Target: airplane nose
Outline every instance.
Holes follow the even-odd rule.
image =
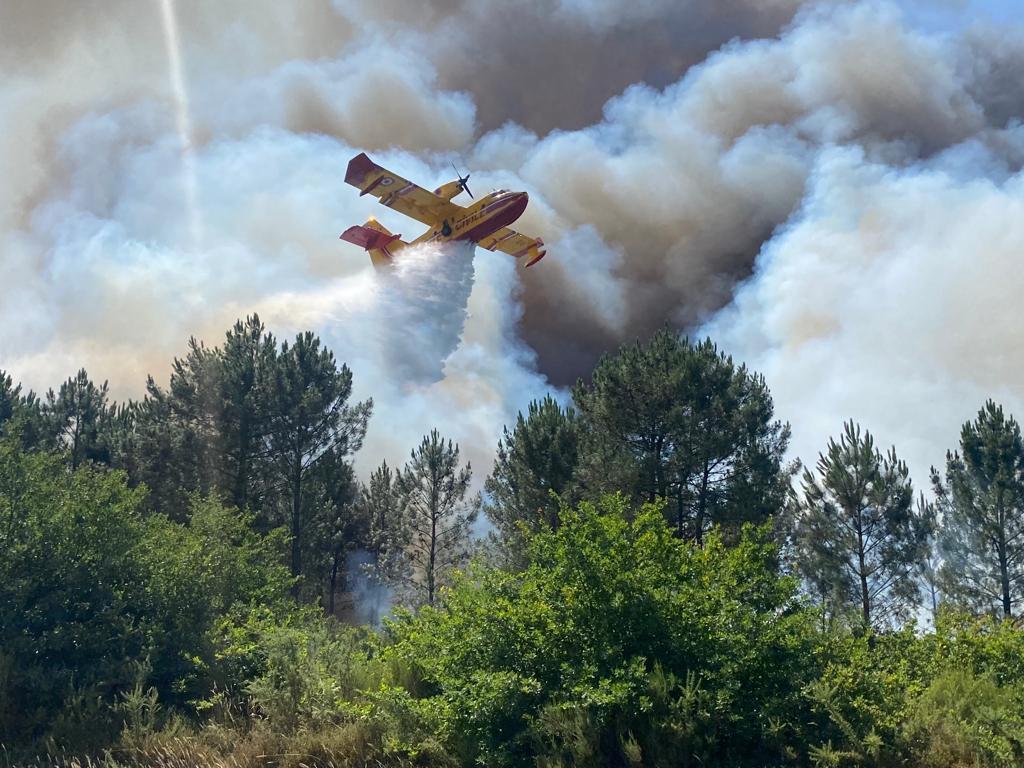
[[[526,209],[528,202],[528,194],[525,192],[521,192],[514,195],[510,200],[508,207],[509,213],[514,217],[512,220],[519,217]]]

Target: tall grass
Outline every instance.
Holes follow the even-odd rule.
[[[54,752],[29,758],[14,755],[0,746],[0,768],[410,768],[414,766],[445,765],[446,761],[439,755],[412,756],[387,752],[374,728],[360,722],[317,731],[303,731],[290,735],[273,732],[263,727],[256,727],[246,732],[211,729],[188,735],[166,736],[162,734],[153,734],[129,746],[122,744],[99,755],[83,756]]]

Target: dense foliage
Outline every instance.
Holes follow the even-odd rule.
[[[370,420],[371,403],[351,403],[353,374],[308,332],[280,345],[254,316],[235,325],[218,348],[192,341],[165,388],[150,380],[143,400],[119,404],[83,370],[40,398],[0,371],[0,760],[12,765],[92,759],[109,765],[574,766],[845,766],[1009,767],[1024,764],[1024,635],[1016,623],[1024,548],[1024,446],[1017,423],[991,402],[967,425],[942,477],[933,470],[936,505],[916,497],[907,467],[852,421],[793,489],[796,466],[785,461],[789,427],[776,420],[766,383],[706,342],[694,344],[667,331],[605,358],[568,404],[551,397],[532,404],[501,437],[482,498],[474,497],[471,471],[454,443],[432,430],[397,469],[384,463],[362,484],[351,465]],[[475,539],[472,527],[481,508],[493,528]],[[930,595],[935,622],[923,622],[922,593]]]
[[[693,344],[664,328],[646,344],[636,343],[600,360],[589,383],[580,381],[572,391],[583,421],[586,444],[579,480],[593,492],[624,491],[639,500],[668,499],[665,512],[680,536],[700,543],[706,531],[717,525],[728,534],[747,522],[764,522],[781,509],[787,496],[789,473],[783,462],[789,439],[789,426],[774,419],[774,406],[763,378],[736,364],[709,341]]]
[[[188,524],[179,524],[159,515],[140,515],[145,490],[127,488],[123,474],[84,467],[68,472],[54,455],[21,453],[5,443],[0,448],[0,515],[4,521],[0,531],[0,604],[3,618],[0,627],[0,735],[15,743],[44,733],[54,740],[91,746],[118,735],[110,710],[138,683],[147,686],[166,704],[190,706],[217,684],[216,635],[255,609],[281,615],[292,609],[285,595],[292,582],[279,559],[285,537],[281,531],[262,537],[252,530],[251,518],[212,499],[193,499]]]
[[[781,745],[771,734],[773,721],[788,721],[802,685],[814,679],[805,661],[813,653],[812,617],[797,601],[794,583],[776,574],[774,550],[763,531],[748,530],[732,549],[712,535],[704,548],[693,548],[672,535],[659,504],[632,509],[620,495],[594,505],[584,502],[577,510],[563,509],[558,530],[541,532],[528,539],[528,567],[517,573],[491,569],[472,570],[451,590],[444,610],[422,610],[416,617],[404,616],[388,627],[393,643],[386,652],[417,668],[422,685],[430,692],[438,727],[466,764],[529,765],[537,757],[574,764],[625,764],[628,753],[646,756],[654,764],[700,763],[717,755],[731,764],[778,753]]]

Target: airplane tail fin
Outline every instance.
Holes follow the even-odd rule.
[[[365,225],[356,225],[348,228],[339,238],[364,248],[369,254],[374,267],[380,269],[391,264],[394,253],[407,245],[400,239],[401,235],[393,234],[375,220],[371,218]]]
[[[538,262],[546,255],[546,251],[543,249],[544,243],[542,239],[536,238],[531,246],[527,250],[525,253],[528,257],[524,267],[528,267],[532,266]]]

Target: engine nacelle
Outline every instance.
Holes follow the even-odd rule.
[[[451,200],[462,191],[462,184],[458,179],[447,183],[438,188],[433,193],[449,202]]]

